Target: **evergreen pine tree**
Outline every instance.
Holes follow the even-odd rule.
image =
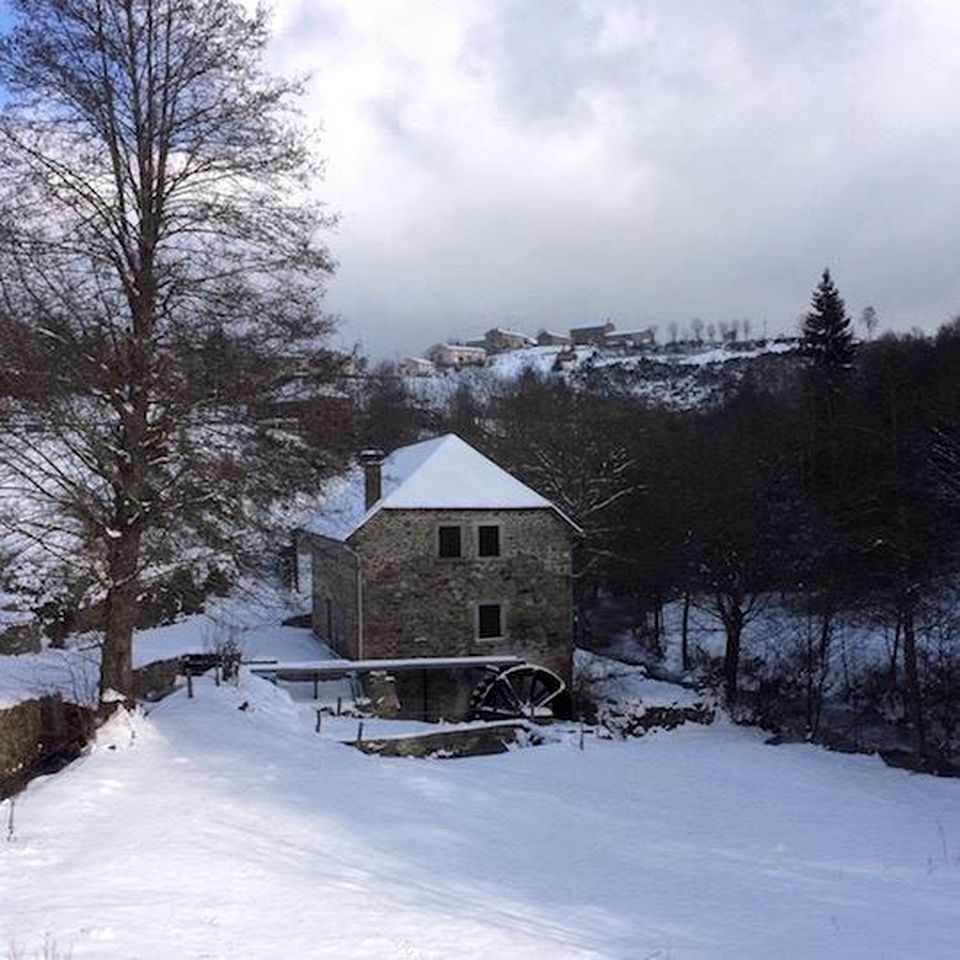
[[[852,364],[854,353],[853,335],[843,301],[827,267],[823,273],[821,280],[813,294],[811,304],[812,308],[804,320],[802,335],[802,350],[818,366],[834,370],[847,368]]]

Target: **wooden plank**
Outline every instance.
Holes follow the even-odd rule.
[[[392,672],[402,672],[411,670],[462,669],[489,666],[506,666],[525,662],[523,658],[511,655],[494,656],[473,656],[446,658],[425,658],[360,660],[354,661],[344,660],[279,662],[268,664],[250,664],[251,672],[258,675],[291,680],[335,679],[357,674],[379,671]]]

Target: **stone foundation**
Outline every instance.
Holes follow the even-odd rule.
[[[484,676],[485,671],[481,668],[463,669],[398,671],[392,675],[372,674],[363,679],[363,689],[375,714],[385,719],[398,719],[457,722],[469,719],[471,695]]]

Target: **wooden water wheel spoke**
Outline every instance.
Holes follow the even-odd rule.
[[[510,666],[488,676],[475,688],[471,701],[472,716],[481,719],[495,719],[528,717],[549,708],[567,690],[564,681],[551,670],[534,664],[522,664],[515,666]]]

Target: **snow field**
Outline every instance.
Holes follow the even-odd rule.
[[[497,756],[450,761],[373,758],[314,734],[306,701],[296,705],[285,691],[247,674],[236,688],[200,679],[193,701],[180,691],[141,715],[116,717],[103,731],[89,754],[55,777],[36,782],[17,800],[14,840],[0,847],[0,950],[18,948],[28,957],[47,940],[74,958],[154,957],[521,958],[955,958],[960,927],[960,783],[890,770],[875,758],[834,754],[809,746],[770,747],[753,731],[718,723],[623,742],[588,739],[583,752],[568,740]]]

